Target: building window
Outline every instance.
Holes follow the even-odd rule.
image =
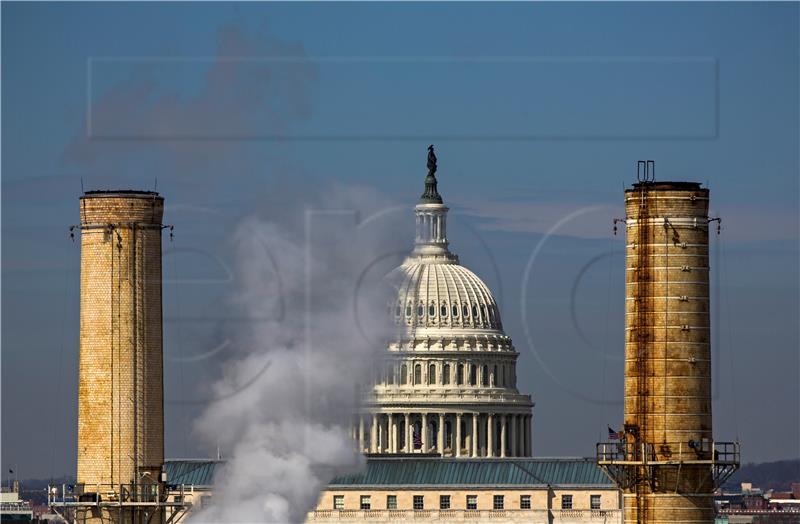
[[[393,385],[394,383],[394,366],[390,365],[387,369],[386,373],[387,377],[387,381],[389,385]]]
[[[469,311],[467,304],[464,304],[462,309],[463,317],[466,319],[468,317]]]
[[[469,510],[477,510],[477,495],[467,495],[466,498],[466,509]]]
[[[482,320],[485,321],[483,322],[487,321],[487,317],[486,308],[484,304],[481,304],[480,308]]]
[[[573,504],[572,495],[562,495],[561,500],[561,509],[568,510],[573,508]]]
[[[435,364],[431,364],[429,365],[428,378],[428,383],[431,384],[435,384],[436,382],[436,369]]]
[[[440,316],[442,317],[446,317],[447,315],[448,309],[446,304],[442,304],[440,310]]]
[[[440,509],[443,510],[449,510],[451,506],[450,503],[450,495],[440,495]]]
[[[371,509],[370,496],[366,495],[361,495],[360,498],[360,509],[363,510],[369,510]]]
[[[424,306],[421,304],[420,303],[417,307],[417,313],[419,317],[422,317],[424,314]]]
[[[454,304],[451,309],[452,309],[452,316],[454,317],[458,317],[458,315],[459,309],[457,304]]]
[[[489,384],[489,377],[488,366],[484,365],[482,368],[481,378],[482,384],[482,386],[488,386]]]
[[[429,307],[428,311],[428,315],[431,317],[434,317],[436,313],[436,308],[434,304],[430,304]]]
[[[590,495],[590,509],[594,510],[598,510],[601,509],[601,495],[597,494],[592,494],[594,495]]]
[[[444,385],[446,385],[450,384],[450,366],[449,364],[445,364],[443,368],[442,381]]]
[[[490,382],[491,386],[496,387],[497,386],[498,376],[498,367],[496,364],[493,368],[493,373],[490,378],[492,378]]]
[[[179,495],[175,495],[173,499],[173,502],[178,503],[180,503],[179,504],[183,502],[183,496]]]
[[[502,495],[494,495],[493,498],[493,509],[496,510],[500,510],[504,509],[504,496]]]
[[[477,385],[477,366],[471,363],[470,368],[470,385],[474,386]]]
[[[462,385],[464,380],[464,365],[460,364],[457,365],[457,369],[456,384],[458,385]]]
[[[401,365],[401,370],[400,383],[403,385],[407,384],[407,378],[408,380],[407,373],[407,367],[405,364]]]
[[[333,498],[333,509],[336,510],[343,510],[344,508],[344,496],[342,495],[334,495]]]
[[[521,495],[520,498],[520,509],[531,509],[531,496],[529,495]]]
[[[397,496],[395,495],[387,495],[387,509],[393,510],[397,509]]]
[[[421,366],[420,364],[416,364],[414,368],[414,384],[417,385],[422,383]]]
[[[478,313],[477,306],[473,305],[472,308],[472,317],[473,321],[477,321],[478,319]]]
[[[411,317],[412,311],[412,307],[409,303],[406,307],[405,313],[406,317]]]
[[[423,510],[424,508],[424,496],[422,495],[414,495],[413,498],[413,509],[416,510]]]

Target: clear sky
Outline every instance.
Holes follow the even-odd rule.
[[[292,212],[292,202],[325,204],[323,187],[365,186],[410,209],[421,191],[427,144],[437,144],[441,193],[453,210],[452,247],[498,294],[506,327],[520,352],[520,388],[534,396],[534,450],[537,455],[590,455],[606,427],[621,421],[623,314],[622,239],[611,235],[611,218],[622,216],[622,187],[634,181],[636,159],[656,159],[657,179],[696,180],[711,187],[713,214],[723,217],[723,234],[713,241],[715,434],[719,440],[741,438],[745,462],[800,457],[798,326],[798,3],[604,3],[412,4],[2,3],[2,460],[25,478],[69,474],[75,469],[79,246],[69,240],[67,228],[77,222],[81,179],[87,188],[157,188],[167,198],[167,221],[177,226],[175,242],[165,245],[165,335],[167,457],[213,455],[195,441],[190,426],[220,369],[219,360],[198,357],[216,348],[229,276],[231,231],[244,216]]]

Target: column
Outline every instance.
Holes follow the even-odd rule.
[[[478,457],[478,441],[477,437],[478,429],[478,424],[477,413],[472,413],[472,429],[471,436],[472,450],[471,457]]]
[[[462,414],[457,412],[456,416],[456,420],[455,443],[455,456],[460,458],[461,452],[461,430]]]
[[[509,426],[510,438],[510,446],[509,455],[513,457],[518,456],[517,451],[516,445],[517,437],[517,432],[516,428],[517,424],[517,419],[516,415],[509,415],[510,422]]]
[[[378,453],[383,453],[385,448],[386,434],[384,427],[384,418],[382,414],[378,414],[378,436],[377,447]]]
[[[410,414],[406,412],[404,416],[405,428],[404,427],[405,435],[404,450],[406,453],[410,453],[413,451],[412,432],[410,422]]]
[[[370,453],[377,453],[377,448],[378,430],[377,425],[378,423],[377,414],[373,414],[372,417],[371,433],[370,446]]]
[[[439,417],[438,435],[437,448],[440,454],[444,455],[445,444],[444,446],[445,439],[444,414],[440,412]]]
[[[358,438],[359,446],[359,452],[362,453],[364,452],[365,441],[364,420],[363,414],[359,416]]]
[[[428,453],[428,436],[427,417],[427,413],[422,413],[422,426],[421,430],[422,448],[423,453]]]
[[[519,419],[519,429],[518,427],[519,435],[518,442],[519,452],[519,456],[524,456],[525,446],[525,433],[524,428],[525,416],[520,414]]]
[[[493,414],[489,413],[487,416],[487,435],[486,439],[487,443],[487,457],[494,457],[494,448],[493,450],[494,443],[494,431],[493,422],[494,424]]]
[[[395,453],[396,451],[395,445],[396,447],[395,437],[396,437],[394,429],[395,429],[394,424],[394,417],[391,413],[387,415],[388,419],[388,453]]]
[[[526,456],[532,456],[532,415],[526,415],[526,425],[525,427],[527,436],[526,439]]]
[[[501,429],[500,440],[501,444],[500,449],[500,457],[506,457],[506,451],[507,429],[507,417],[505,414],[501,416]]]

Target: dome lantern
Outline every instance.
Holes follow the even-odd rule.
[[[457,264],[458,258],[448,250],[448,243],[446,233],[446,223],[448,208],[443,204],[443,200],[438,191],[438,184],[435,174],[437,167],[437,159],[435,155],[433,145],[429,145],[428,150],[427,164],[428,172],[425,181],[425,190],[415,208],[416,222],[416,230],[415,247],[412,256],[435,261],[451,261]]]

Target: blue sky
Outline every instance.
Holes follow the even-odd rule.
[[[505,324],[520,353],[520,387],[535,396],[534,443],[537,455],[589,455],[604,426],[620,419],[622,332],[621,238],[610,235],[610,218],[622,215],[622,186],[634,181],[636,159],[655,159],[658,179],[698,180],[712,188],[712,213],[723,217],[717,291],[718,344],[715,348],[715,432],[720,439],[740,437],[748,462],[799,457],[798,322],[798,3],[669,3],[430,4],[2,3],[2,459],[18,465],[23,477],[74,472],[79,248],[67,237],[67,227],[76,222],[80,187],[157,187],[168,200],[167,221],[176,225],[177,239],[166,247],[165,276],[176,275],[165,287],[165,354],[200,352],[215,345],[215,313],[227,287],[214,260],[228,261],[230,231],[244,216],[290,210],[316,188],[338,185],[368,186],[400,205],[411,206],[421,190],[427,144],[435,142],[440,161],[440,189],[453,211],[452,248],[501,296]],[[203,397],[202,386],[220,370],[167,358],[167,456],[209,456],[186,429],[199,408],[180,399]],[[572,213],[578,213],[544,243],[527,288],[522,288],[525,266],[545,233]],[[533,332],[534,353],[524,337],[524,324]],[[206,322],[184,321],[193,314]]]

